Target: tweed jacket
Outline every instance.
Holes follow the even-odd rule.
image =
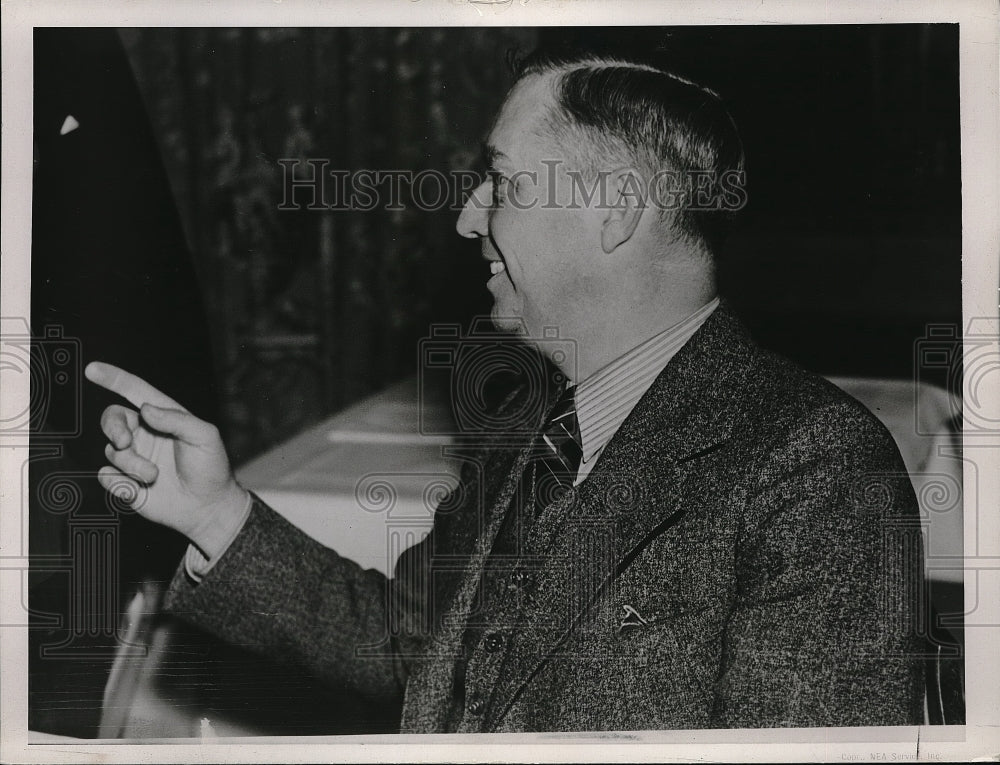
[[[569,494],[546,507],[534,523],[524,553],[507,574],[505,593],[472,613],[485,562],[528,455],[525,445],[495,443],[467,458],[459,488],[442,503],[429,536],[402,554],[391,578],[363,569],[305,536],[255,497],[250,516],[233,544],[198,585],[179,569],[168,594],[167,608],[225,638],[304,666],[317,675],[375,701],[402,703],[402,732],[574,731],[728,727],[891,725],[916,724],[921,720],[922,679],[916,613],[922,579],[922,551],[915,497],[897,448],[886,430],[868,411],[833,385],[754,345],[725,301],[668,364],[604,449],[592,473]],[[456,694],[456,662],[470,618],[482,626],[482,638],[466,662]]]

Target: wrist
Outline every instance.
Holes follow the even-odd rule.
[[[208,560],[213,562],[224,553],[243,525],[251,509],[252,498],[248,491],[234,481],[230,489],[224,498],[203,510],[201,522],[188,536],[191,542]]]

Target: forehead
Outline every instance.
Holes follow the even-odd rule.
[[[499,110],[487,140],[489,146],[514,160],[527,160],[534,149],[538,149],[542,141],[536,129],[542,119],[554,104],[553,83],[553,74],[545,75],[530,75],[516,84]]]

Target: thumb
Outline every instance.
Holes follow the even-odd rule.
[[[155,429],[174,436],[186,443],[197,446],[208,445],[218,438],[218,430],[210,423],[206,422],[183,410],[156,406],[146,403],[141,408],[141,413],[144,420]]]

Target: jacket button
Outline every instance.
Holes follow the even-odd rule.
[[[489,653],[494,653],[501,649],[504,641],[503,636],[497,633],[492,633],[485,638],[484,643],[484,649]]]
[[[476,693],[470,699],[468,706],[468,711],[474,715],[480,715],[484,712],[486,704],[485,701],[480,694]]]

